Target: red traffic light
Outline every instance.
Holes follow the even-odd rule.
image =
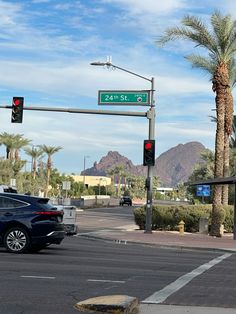
[[[146,166],[154,166],[155,164],[155,140],[144,140],[143,161],[143,165]]]
[[[21,102],[19,98],[15,98],[15,100],[13,97],[13,105],[16,106],[20,105]]]
[[[23,117],[23,111],[24,101],[24,97],[13,97],[12,104],[12,113],[11,122],[14,123],[22,123]]]
[[[153,143],[151,142],[146,142],[145,145],[145,149],[149,150],[152,149],[153,145]]]

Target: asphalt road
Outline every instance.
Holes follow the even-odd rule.
[[[0,297],[0,314],[10,314],[81,313],[73,308],[74,304],[85,299],[97,296],[119,294],[123,294],[136,297],[141,301],[156,299],[162,289],[166,298],[160,304],[171,304],[188,306],[192,305],[224,308],[222,307],[236,308],[236,291],[235,287],[236,277],[236,255],[232,254],[224,257],[224,253],[171,249],[161,249],[156,247],[130,244],[121,244],[99,240],[91,240],[77,236],[75,237],[66,237],[60,246],[52,246],[36,254],[28,254],[16,255],[7,253],[2,247],[0,250],[1,290]],[[83,231],[94,229],[96,224],[99,228],[114,227],[118,224],[125,225],[133,222],[130,208],[124,208],[119,210],[102,210],[98,216],[98,210],[79,213],[79,220],[85,224],[87,216],[87,230],[84,226]],[[175,290],[168,296],[164,289],[174,286]],[[192,280],[188,281],[192,274],[196,275]],[[204,270],[202,273],[197,273],[198,268]],[[205,265],[210,265],[209,269]]]
[[[124,226],[134,225],[134,220],[133,209],[136,207],[125,206],[121,207],[103,208],[91,209],[87,209],[83,211],[78,213],[77,217],[77,221],[79,228],[80,233],[89,232],[106,229],[111,229]]]

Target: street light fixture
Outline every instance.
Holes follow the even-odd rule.
[[[107,66],[108,68],[111,67],[115,69],[118,69],[131,74],[146,80],[154,84],[154,78],[152,77],[151,79],[144,76],[140,75],[136,73],[126,69],[113,64],[114,63],[108,62],[110,61],[104,62],[97,61],[95,62],[91,62],[90,65],[97,66]],[[151,100],[151,105],[152,107],[153,100]],[[153,91],[154,93],[153,85],[151,91]]]
[[[150,78],[145,77],[136,73],[126,69],[113,64],[111,61],[103,62],[97,61],[95,62],[90,63],[90,65],[97,66],[106,66],[109,68],[111,67],[115,69],[119,69],[120,70],[148,81],[151,83],[151,89],[150,108],[148,112],[147,113],[147,117],[149,120],[149,135],[148,139],[150,140],[154,140],[155,136],[155,115],[154,86],[154,77]],[[153,179],[153,166],[148,164],[147,169],[147,175],[146,186],[147,190],[146,207],[146,218],[145,233],[152,233],[152,201]]]

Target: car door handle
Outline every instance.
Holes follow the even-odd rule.
[[[9,212],[7,212],[3,215],[6,216],[12,216],[13,214]]]

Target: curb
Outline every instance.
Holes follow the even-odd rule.
[[[84,312],[88,312],[91,311],[97,313],[104,313],[125,314],[130,314],[135,313],[139,304],[139,302],[137,298],[128,296],[126,295],[109,295],[107,296],[103,296],[91,298],[77,303],[75,304],[75,308]]]
[[[234,248],[225,248],[205,247],[195,247],[180,245],[166,245],[158,243],[142,242],[137,242],[128,240],[124,240],[108,238],[100,236],[85,234],[79,234],[75,235],[78,237],[82,237],[93,240],[99,240],[109,242],[114,242],[120,244],[131,244],[138,245],[156,246],[160,248],[167,249],[172,249],[191,250],[201,251],[218,252],[223,252],[236,253],[236,249]]]

